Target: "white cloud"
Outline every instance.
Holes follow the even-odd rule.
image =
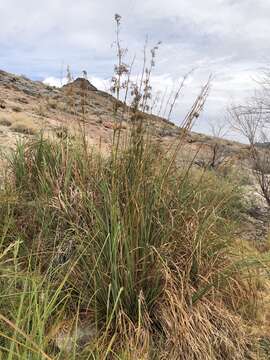
[[[89,80],[97,89],[109,92],[110,86],[111,84],[110,79],[104,79],[97,77],[93,76],[89,76],[88,78]]]
[[[61,87],[66,84],[67,84],[68,80],[67,78],[63,78],[63,79],[51,76],[50,77],[46,77],[43,81],[44,84],[57,87]]]

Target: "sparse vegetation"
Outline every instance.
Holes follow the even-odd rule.
[[[5,109],[6,108],[6,104],[4,100],[2,99],[0,99],[0,107],[1,109]]]
[[[57,100],[52,98],[48,98],[47,101],[47,105],[50,110],[50,108],[56,110],[58,106],[58,104]]]
[[[15,105],[10,108],[15,112],[21,112],[22,110],[23,109],[19,106]]]
[[[270,207],[270,180],[269,175],[270,171],[269,124],[268,114],[269,112],[269,103],[270,77],[269,72],[265,71],[262,78],[259,82],[261,87],[260,91],[257,91],[254,97],[250,99],[244,104],[231,107],[229,111],[230,118],[229,119],[232,128],[242,134],[249,141],[249,158],[254,175],[260,188],[261,193]]]
[[[41,103],[39,103],[36,107],[35,111],[39,116],[44,117],[46,114],[46,108],[45,104]]]
[[[38,131],[38,127],[30,117],[26,117],[25,115],[23,116],[19,116],[15,117],[13,122],[10,127],[12,131],[19,133],[31,135],[35,135]]]
[[[1,116],[0,119],[0,125],[9,127],[10,126],[12,125],[12,122],[8,116]]]

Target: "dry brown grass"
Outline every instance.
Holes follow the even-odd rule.
[[[5,115],[1,115],[0,118],[0,125],[9,127],[10,126],[12,125],[12,121],[10,117],[11,116]]]
[[[16,105],[12,106],[12,111],[16,112],[19,113],[17,112],[22,112],[22,108],[20,106]]]
[[[58,102],[57,100],[52,98],[48,98],[47,101],[47,106],[48,110],[52,109],[57,110],[58,106]]]
[[[10,128],[14,132],[31,135],[35,135],[38,132],[39,128],[32,118],[25,115],[21,115],[19,116],[13,116],[13,121]]]

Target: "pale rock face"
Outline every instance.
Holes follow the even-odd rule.
[[[93,324],[81,322],[79,321],[76,325],[75,321],[67,321],[62,323],[58,328],[58,330],[52,340],[53,340],[58,349],[63,352],[69,352],[73,350],[74,346],[78,346],[82,348],[95,339],[97,335],[97,331],[95,325]]]
[[[262,210],[267,209],[267,203],[265,199],[261,193],[259,186],[257,184],[253,184],[251,185],[246,185],[244,188],[244,197],[243,201],[246,207],[252,209],[253,207],[253,209],[257,208]]]
[[[244,229],[241,229],[241,237],[247,240],[254,242],[258,247],[263,246],[268,237],[269,227],[269,208],[265,199],[261,193],[259,185],[255,182],[253,183],[242,187],[243,192],[243,196],[242,203],[244,207],[245,213],[245,224]]]

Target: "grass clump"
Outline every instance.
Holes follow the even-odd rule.
[[[16,105],[15,105],[11,107],[12,111],[16,112],[17,113],[22,112],[22,108],[20,106]]]
[[[38,130],[38,128],[37,126],[31,118],[24,116],[16,116],[18,117],[14,117],[14,121],[11,125],[11,130],[15,132],[29,135],[33,135],[37,134]]]
[[[85,141],[67,138],[52,141],[40,137],[25,144],[19,143],[10,161],[5,188],[0,196],[0,235],[4,264],[8,265],[9,276],[1,276],[1,285],[5,294],[0,301],[2,318],[1,347],[7,359],[16,359],[41,359],[44,353],[51,359],[193,359],[246,359],[253,356],[251,344],[237,300],[239,296],[244,296],[240,304],[251,302],[242,277],[250,275],[248,266],[233,255],[232,233],[235,215],[239,205],[239,190],[212,172],[196,171],[186,168],[178,169],[171,159],[166,159],[157,145],[151,142],[141,129],[135,128],[123,149],[113,147],[110,157],[103,158],[89,149]],[[95,328],[95,339],[88,339],[88,345],[82,348],[75,341],[70,352],[55,348],[56,341],[51,335],[57,324],[72,317],[77,327],[81,319]]]
[[[58,107],[58,101],[56,99],[49,97],[46,99],[48,111],[50,109],[56,110]]]
[[[12,125],[12,122],[10,118],[6,116],[1,116],[0,119],[0,125],[9,127],[10,126]]]

